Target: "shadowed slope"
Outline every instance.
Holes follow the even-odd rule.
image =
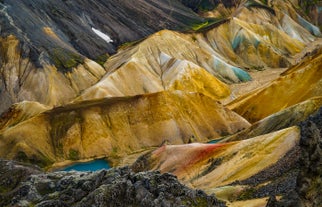
[[[191,10],[176,0],[169,1],[163,0],[159,1],[141,0],[135,2],[128,0],[121,1],[113,0],[106,1],[96,0],[90,2],[82,0],[66,1],[43,1],[39,0],[21,1],[14,1],[4,0],[1,4],[0,18],[5,28],[1,32],[2,37],[13,34],[29,48],[33,54],[32,59],[37,59],[42,52],[47,52],[51,55],[52,50],[56,48],[62,48],[69,49],[73,52],[77,52],[89,58],[93,59],[105,53],[114,53],[117,46],[124,42],[137,40],[157,31],[165,28],[172,29],[186,29],[193,24],[202,22],[203,18],[200,17]],[[47,35],[42,31],[46,27],[50,28],[60,41]],[[99,31],[110,37],[112,41],[107,41],[95,31]]]

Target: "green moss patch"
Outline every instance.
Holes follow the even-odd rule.
[[[74,160],[79,160],[79,152],[77,150],[71,149],[69,151],[69,159]]]
[[[83,64],[84,62],[84,58],[80,55],[64,48],[54,48],[50,50],[49,51],[50,57],[53,62],[53,63],[60,72],[62,72],[66,73],[71,71],[73,69],[72,68],[76,67],[80,64]]]
[[[104,66],[104,64],[110,56],[108,55],[110,54],[103,54],[99,56],[94,59],[94,61],[101,65],[102,66]]]
[[[196,23],[191,25],[191,30],[194,32],[204,32],[219,26],[224,23],[228,21],[229,21],[229,19],[225,17],[221,18],[209,18],[202,22],[196,24]]]

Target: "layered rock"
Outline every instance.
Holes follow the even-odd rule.
[[[141,160],[148,159],[148,165],[142,169],[146,170],[150,169],[159,170],[162,172],[171,172],[178,176],[181,181],[195,187],[204,189],[208,192],[213,192],[216,187],[224,186],[240,180],[245,180],[258,173],[264,169],[276,163],[299,143],[300,131],[296,128],[289,128],[284,130],[246,140],[238,142],[234,142],[218,144],[199,144],[164,146],[154,151],[145,158],[141,158]],[[140,170],[140,162],[133,164],[133,169]]]
[[[108,1],[95,0],[89,3],[82,0],[45,2],[38,0],[24,2],[0,0],[1,37],[0,42],[0,113],[4,112],[0,118],[0,157],[35,164],[48,170],[54,169],[73,162],[102,158],[109,160],[113,167],[134,164],[130,167],[138,174],[133,173],[128,167],[93,173],[61,172],[46,174],[37,168],[29,167],[10,161],[0,161],[0,205],[35,206],[107,206],[135,205],[144,206],[215,206],[223,204],[200,191],[190,190],[180,184],[168,172],[174,173],[180,181],[194,188],[200,188],[235,206],[317,205],[321,204],[321,146],[321,109],[317,116],[296,127],[299,123],[318,110],[322,106],[321,40],[316,41],[316,37],[321,36],[319,29],[310,23],[291,1],[260,1],[256,0],[238,1],[164,1],[139,0],[134,5],[132,1]],[[142,172],[150,170],[160,170],[163,175],[158,172]],[[211,140],[220,143],[206,145]],[[166,28],[184,31],[160,30]],[[187,7],[199,12],[199,16]],[[220,103],[228,103],[226,107]]]

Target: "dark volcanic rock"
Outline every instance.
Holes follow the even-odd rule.
[[[204,20],[187,7],[176,0],[140,0],[136,1],[128,0],[111,0],[107,1],[101,0],[86,1],[82,0],[59,0],[53,1],[31,0],[26,1],[10,0],[5,0],[0,2],[0,12],[1,36],[4,37],[13,34],[18,37],[25,49],[25,55],[30,55],[34,61],[38,61],[38,57],[54,56],[57,49],[63,49],[73,53],[78,53],[87,57],[94,59],[105,53],[114,53],[118,45],[125,42],[137,40],[162,29],[184,30],[188,28],[193,24],[202,22]],[[108,35],[114,41],[108,43],[93,32],[92,27]],[[46,35],[45,27],[50,28],[58,36],[59,40]]]
[[[223,1],[219,0],[180,0],[180,2],[190,8],[197,12],[211,10],[215,8],[219,3],[222,3],[225,7],[229,7],[236,6],[239,2],[240,1],[228,0]]]
[[[321,109],[305,121],[300,123],[301,133],[300,144],[291,150],[275,164],[251,177],[245,180],[238,181],[229,185],[245,185],[249,187],[238,195],[237,200],[245,200],[257,198],[270,197],[267,207],[277,207],[281,206],[288,207],[300,207],[304,206],[309,207],[319,207],[322,202],[322,178],[322,149],[322,107]],[[275,196],[283,196],[280,200]]]
[[[270,200],[268,204],[269,207],[282,206],[288,207],[305,206],[312,206],[317,207],[321,206],[322,202],[322,157],[322,107],[317,114],[310,117],[305,121],[300,124],[301,132],[301,139],[300,143],[301,151],[301,155],[298,161],[298,172],[295,178],[296,184],[289,187],[286,193],[282,194],[283,198],[278,202],[273,196]]]
[[[179,183],[176,177],[170,174],[161,174],[158,172],[148,172],[134,173],[128,167],[123,168],[99,171],[97,172],[69,172],[41,173],[36,169],[18,164],[10,161],[0,161],[0,178],[1,182],[0,189],[0,206],[30,206],[32,205],[40,207],[59,206],[119,206],[211,206],[225,206],[223,202],[218,201],[215,197],[206,195],[203,191],[197,190],[192,190]]]

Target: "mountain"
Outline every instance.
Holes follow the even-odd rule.
[[[268,5],[252,1],[247,1],[235,7],[229,7],[216,3],[218,10],[206,14],[202,17],[177,1],[140,1],[135,5],[130,1],[112,1],[107,4],[102,1],[97,1],[90,3],[82,1],[71,1],[47,2],[34,0],[29,2],[9,1],[3,1],[1,17],[3,27],[1,31],[1,73],[0,80],[1,92],[0,113],[5,111],[14,103],[24,101],[36,101],[49,106],[55,106],[68,103],[79,96],[84,97],[83,90],[103,90],[103,96],[135,95],[160,91],[162,74],[170,65],[161,66],[160,57],[166,61],[170,58],[192,62],[226,83],[233,83],[250,80],[249,70],[290,66],[295,60],[291,57],[305,48],[304,47],[315,39],[314,35],[320,35],[319,30],[300,16],[294,6],[289,2],[279,2]],[[135,56],[139,57],[144,56],[148,62],[140,61],[141,67],[149,67],[141,71],[146,76],[153,71],[155,83],[129,91],[106,91],[106,85],[117,88],[121,87],[109,79],[131,66]],[[162,29],[174,29],[187,32],[183,34],[170,31],[161,32],[148,36]],[[120,50],[114,57],[109,58],[120,45],[122,48],[131,47],[124,51]],[[221,14],[217,11],[226,11]]]
[[[175,0],[169,1],[157,1],[147,0],[137,1],[134,5],[133,1],[111,1],[107,2],[98,0],[89,2],[81,0],[73,1],[43,1],[39,0],[25,1],[10,1],[5,0],[0,3],[1,37],[1,66],[0,87],[4,89],[0,91],[0,113],[7,109],[11,104],[25,100],[36,101],[49,105],[58,105],[66,103],[79,94],[83,90],[97,82],[105,73],[105,69],[92,60],[96,60],[100,64],[104,63],[110,54],[115,53],[118,46],[125,43],[138,40],[161,29],[170,29],[187,30],[193,25],[206,21],[191,10]]]
[[[253,0],[229,1],[201,0],[170,0],[108,1],[96,0],[89,2],[81,0],[46,1],[34,0],[28,1],[2,0],[0,6],[0,177],[6,181],[0,182],[0,205],[37,206],[59,205],[64,206],[106,205],[99,198],[111,200],[111,205],[166,206],[178,205],[215,206],[319,206],[321,190],[321,151],[319,145],[321,136],[322,74],[320,69],[322,60],[322,35],[318,27],[310,23],[311,19],[301,8],[303,2],[288,0],[265,1]],[[102,160],[113,169],[106,171],[88,173],[74,172],[60,172],[71,164]],[[78,183],[82,176],[85,183],[95,182],[95,186]],[[18,177],[9,178],[10,168]],[[118,194],[113,195],[107,186],[113,187]],[[164,184],[171,194],[165,193]],[[120,199],[125,194],[128,201]],[[68,197],[75,194],[75,200]],[[20,169],[27,174],[22,176]]]
[[[204,95],[196,93],[187,93],[180,91],[173,92],[162,92],[153,94],[130,97],[111,98],[77,103],[55,108],[51,110],[47,110],[19,123],[14,123],[10,120],[6,128],[0,130],[0,145],[2,149],[0,153],[1,157],[39,164],[46,167],[54,163],[70,159],[75,160],[96,157],[108,157],[112,160],[149,147],[157,147],[165,141],[176,144],[200,141],[206,141],[217,138],[223,135],[232,134],[251,126],[246,120],[235,113],[225,108],[219,103]],[[19,118],[19,113],[15,116]]]

